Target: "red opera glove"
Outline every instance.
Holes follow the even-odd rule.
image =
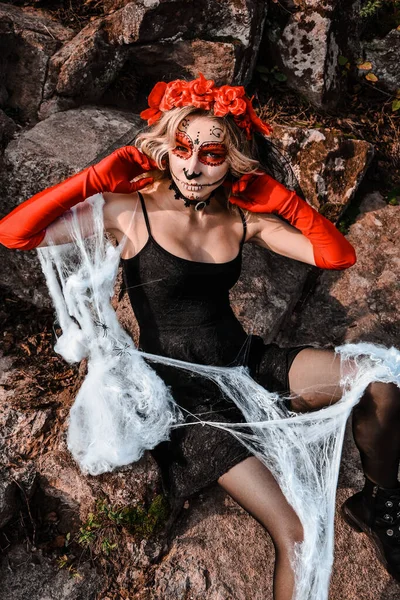
[[[45,229],[58,217],[75,205],[83,201],[94,194],[105,191],[123,193],[131,193],[143,188],[154,181],[152,177],[146,177],[130,184],[132,179],[148,171],[159,168],[155,162],[133,146],[126,146],[116,150],[97,164],[89,167],[58,184],[48,188],[32,197],[18,206],[0,221],[0,243],[8,247],[28,250],[38,247],[45,235]]]
[[[275,213],[281,216],[305,235],[312,243],[316,266],[325,269],[345,269],[356,263],[356,257],[354,248],[330,221],[323,216],[294,192],[290,190],[265,173],[259,174],[252,173],[242,176],[232,187],[232,195],[229,199],[230,202],[250,211],[258,213]],[[239,193],[243,198],[236,197]]]

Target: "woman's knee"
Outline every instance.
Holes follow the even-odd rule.
[[[332,350],[327,349],[305,348],[296,355],[288,374],[290,390],[292,397],[292,409],[297,412],[302,412],[316,410],[337,402],[342,396],[344,391],[342,382],[356,374],[357,364],[351,359],[342,360],[341,355]]]
[[[304,530],[300,520],[296,515],[296,519],[292,519],[290,523],[284,523],[279,529],[278,534],[273,535],[273,540],[276,547],[281,550],[288,550],[292,549],[295,545],[304,542]]]
[[[300,519],[283,494],[277,482],[269,469],[255,457],[250,457],[232,468],[225,474],[219,478],[218,482],[230,495],[241,506],[267,530],[276,545],[283,547],[292,546],[303,539],[303,529]]]

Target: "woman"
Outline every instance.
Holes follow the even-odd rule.
[[[293,412],[313,411],[339,400],[342,394],[340,357],[332,351],[306,347],[282,349],[274,344],[266,345],[258,336],[248,336],[234,316],[229,304],[229,290],[239,278],[243,243],[253,243],[293,259],[323,268],[344,269],[355,263],[354,249],[332,224],[299,197],[263,171],[254,151],[254,132],[268,135],[272,129],[257,118],[242,86],[216,88],[214,82],[201,77],[192,81],[158,82],[149,96],[149,108],[141,114],[151,127],[136,138],[136,147],[123,147],[96,165],[37,195],[21,205],[0,222],[0,241],[9,247],[29,249],[46,245],[50,236],[54,244],[68,241],[64,222],[57,217],[95,192],[104,192],[104,227],[120,241],[127,236],[122,258],[125,285],[140,327],[140,347],[144,351],[196,363],[222,366],[247,365],[253,378],[268,390],[290,396],[288,406]],[[160,443],[152,452],[161,469],[165,487],[172,495],[186,497],[215,480],[270,533],[275,546],[274,599],[291,600],[294,591],[293,548],[303,537],[302,525],[268,469],[232,435],[217,428],[191,427],[174,430],[169,441]],[[360,452],[366,480],[364,489],[346,502],[342,511],[351,525],[368,534],[389,572],[400,579],[400,549],[397,532],[400,491],[397,480],[400,446],[397,430],[400,413],[400,389],[394,384],[376,382],[368,386],[353,416],[354,437]],[[211,383],[158,364],[156,370],[171,388],[175,400],[191,416],[210,414],[218,421],[244,421],[238,409],[220,396]],[[89,236],[90,227],[83,210],[81,218]],[[251,211],[246,216],[240,208]]]

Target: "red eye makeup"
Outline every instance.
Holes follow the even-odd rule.
[[[226,159],[227,152],[225,146],[220,143],[210,142],[202,144],[199,150],[199,160],[204,164],[211,166],[218,166],[222,164]]]
[[[208,166],[219,166],[225,162],[227,153],[226,147],[222,143],[216,142],[205,142],[200,147],[198,151],[198,158],[200,162]],[[193,155],[194,148],[194,144],[190,137],[184,132],[177,132],[175,140],[175,147],[172,151],[172,153],[182,159],[187,160]]]
[[[189,136],[183,132],[177,132],[175,142],[175,147],[172,151],[173,154],[183,159],[187,159],[191,157],[193,152],[193,143]]]

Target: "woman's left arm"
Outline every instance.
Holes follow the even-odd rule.
[[[256,236],[255,243],[264,243],[272,249],[271,241],[279,253],[325,269],[342,270],[354,265],[356,261],[356,256],[354,248],[332,223],[296,194],[266,174],[253,176],[247,183],[244,192],[246,200],[232,196],[229,201],[255,213],[274,213],[284,218],[292,227],[280,226],[279,234],[282,239],[277,242],[277,233],[272,233],[267,219]],[[291,229],[297,229],[298,238]],[[292,243],[296,246],[296,250],[290,247]]]
[[[277,216],[272,214],[258,214],[252,216],[251,221],[248,223],[247,228],[251,237],[247,240],[248,242],[270,250],[280,255],[312,265],[316,265],[312,242],[297,229],[284,221]]]

